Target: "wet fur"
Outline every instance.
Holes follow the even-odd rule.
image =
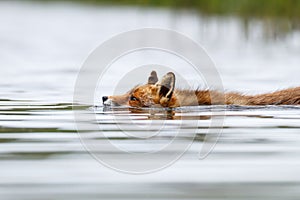
[[[251,105],[300,105],[300,87],[291,88],[270,93],[255,95],[245,95],[238,93],[230,92],[223,94],[214,90],[187,90],[175,89],[175,75],[170,72],[163,77],[159,82],[155,71],[152,71],[148,79],[148,83],[144,85],[140,85],[135,87],[123,95],[115,96],[109,96],[108,98],[114,103],[118,105],[128,105],[134,107],[150,107],[154,106],[171,107],[189,106],[206,105],[218,104]]]
[[[300,86],[295,88],[291,88],[270,93],[255,95],[244,95],[239,93],[233,92],[229,92],[224,94],[224,96],[220,93],[216,91],[202,90],[194,90],[196,91],[188,90],[176,90],[175,93],[181,100],[181,104],[186,105],[192,105],[190,97],[196,95],[197,99],[197,104],[200,105],[223,104],[246,105],[300,105]],[[213,103],[212,101],[213,98]]]

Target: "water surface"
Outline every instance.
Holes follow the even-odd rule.
[[[174,29],[187,35],[203,45],[216,64],[226,90],[243,92],[251,94],[266,92],[299,85],[300,35],[298,31],[292,31],[279,38],[268,38],[260,21],[252,20],[249,31],[244,29],[242,21],[233,17],[204,17],[196,13],[188,11],[177,12],[165,9],[149,9],[134,7],[96,7],[65,3],[46,3],[0,2],[0,64],[1,68],[0,79],[1,83],[0,98],[0,191],[1,199],[123,199],[253,199],[297,199],[300,195],[299,157],[300,149],[300,106],[277,106],[249,107],[229,106],[222,110],[225,114],[223,126],[214,128],[224,128],[215,148],[207,158],[201,161],[198,157],[215,108],[210,106],[176,109],[173,120],[162,115],[153,119],[147,110],[140,113],[131,112],[127,109],[107,109],[102,107],[100,100],[94,105],[72,104],[74,86],[77,74],[81,65],[90,52],[102,42],[117,33],[141,27],[154,27]],[[194,139],[193,144],[177,162],[165,169],[150,174],[140,175],[133,175],[117,172],[100,164],[86,151],[78,135],[72,108],[83,113],[95,112],[96,120],[82,123],[98,124],[105,132],[105,138],[99,136],[99,130],[81,129],[91,140],[109,140],[125,149],[138,152],[146,152],[154,150],[175,136],[172,131],[165,131],[149,140],[135,138],[125,134],[118,129],[120,120],[131,134],[148,133],[137,128],[129,129],[132,124],[147,125],[152,119],[157,123],[164,120],[167,128],[182,127],[182,134],[177,136],[179,142]],[[196,121],[198,125],[191,128],[197,132],[195,139],[186,125]],[[112,89],[108,85],[99,94],[111,94]],[[100,153],[114,156],[117,152],[108,152],[99,148]]]

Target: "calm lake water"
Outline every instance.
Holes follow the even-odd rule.
[[[96,121],[81,121],[83,125],[97,124],[106,135],[98,135],[99,131],[87,128],[81,130],[90,140],[100,142],[108,140],[131,152],[151,152],[175,137],[172,131],[181,128],[180,135],[176,136],[179,142],[195,141],[177,162],[157,172],[139,175],[118,172],[100,163],[87,152],[79,137],[74,119],[72,99],[76,78],[82,64],[92,50],[113,35],[130,30],[145,27],[167,28],[178,31],[192,38],[203,46],[214,61],[222,79],[225,90],[239,91],[251,94],[266,92],[300,85],[300,32],[296,31],[280,34],[276,28],[266,26],[266,22],[254,19],[247,24],[235,17],[210,17],[187,11],[173,11],[161,9],[150,9],[131,7],[99,7],[62,3],[44,3],[0,2],[0,70],[0,193],[1,199],[171,199],[300,199],[300,106],[241,107],[233,106],[216,108],[225,115],[223,125],[214,129],[223,128],[217,144],[211,153],[204,159],[199,159],[199,153],[210,125],[211,118],[215,113],[215,107],[182,108],[175,111],[175,118],[166,120],[163,115],[159,115],[154,120],[150,120],[150,111],[136,113],[124,108],[114,110],[101,107],[100,96],[99,103],[94,106],[74,105],[74,110],[84,114],[96,113]],[[165,124],[160,135],[153,136],[151,140],[133,137],[153,131],[142,127],[152,122],[154,129],[158,128],[157,124]],[[99,147],[96,152],[114,158],[119,153]],[[98,92],[102,95],[112,93],[108,86]],[[171,151],[162,154],[160,159],[173,155]],[[129,134],[125,134],[119,130],[120,123]],[[196,131],[195,139],[191,133],[191,129]],[[139,124],[138,128],[130,128],[133,124]],[[138,167],[144,163],[135,163]]]

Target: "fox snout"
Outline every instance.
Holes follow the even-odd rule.
[[[108,96],[102,96],[102,99],[103,105],[111,105],[112,103],[111,98],[110,100]]]
[[[129,98],[129,94],[127,93],[123,95],[109,96],[102,96],[102,99],[103,105],[108,106],[119,106],[124,105],[124,106],[128,105]]]
[[[102,100],[103,103],[108,100],[108,96],[104,96],[103,95]]]
[[[103,103],[108,100],[108,97],[107,96],[103,96],[102,99]]]

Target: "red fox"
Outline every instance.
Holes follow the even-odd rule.
[[[271,93],[262,94],[250,96],[251,95],[244,95],[233,92],[225,93],[223,96],[220,92],[212,90],[185,90],[175,89],[175,74],[171,72],[167,73],[159,82],[156,71],[152,71],[148,79],[147,84],[138,86],[135,87],[123,95],[113,96],[103,96],[102,99],[104,105],[125,105],[133,107],[171,107],[169,108],[184,106],[208,105],[215,104],[223,104],[246,105],[300,105],[300,87],[292,88],[278,91]]]

